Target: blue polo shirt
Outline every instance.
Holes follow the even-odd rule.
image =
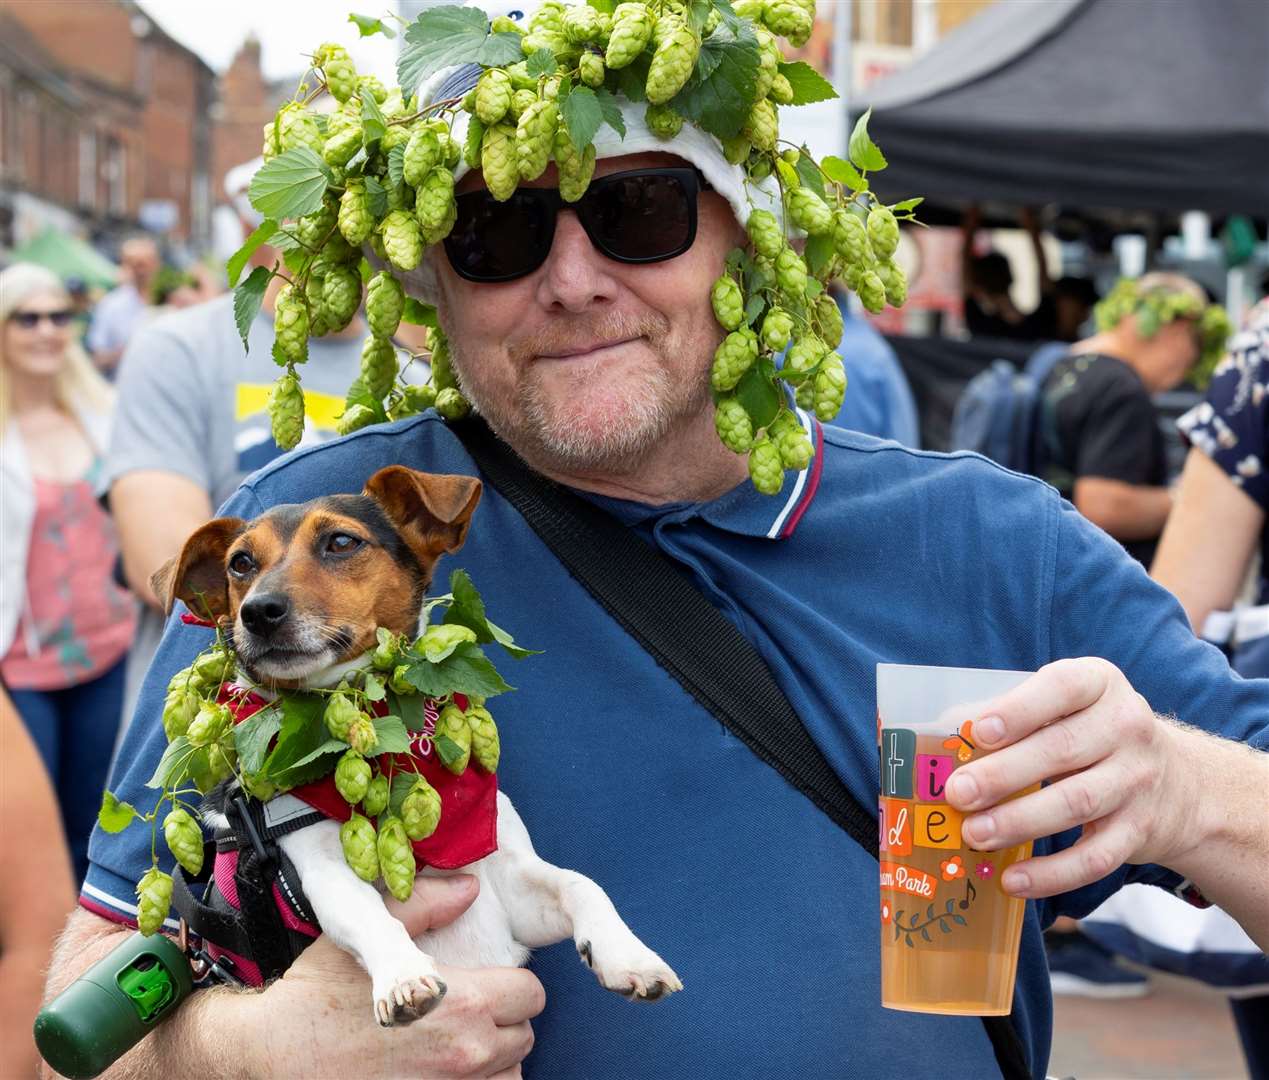
[[[515,691],[492,702],[504,740],[500,784],[516,803],[542,857],[598,880],[631,927],[678,971],[686,988],[664,1003],[638,1007],[600,989],[569,943],[538,951],[532,963],[548,994],[525,1075],[556,1080],[660,1076],[703,1078],[840,1076],[985,1077],[997,1068],[980,1020],[893,1012],[879,1006],[878,863],[701,708],[572,580],[508,503],[487,486],[464,549],[437,568],[439,589],[455,564],[467,568],[496,621],[543,656],[496,659]],[[1055,658],[1091,654],[1117,662],[1157,711],[1236,737],[1269,744],[1269,682],[1233,678],[1221,653],[1194,638],[1178,605],[1118,547],[1039,481],[1013,474],[978,456],[923,453],[843,430],[812,425],[819,453],[807,474],[788,474],[780,497],[761,496],[746,483],[711,503],[656,506],[597,500],[689,571],[699,586],[760,650],[822,750],[863,805],[877,805],[874,665],[889,662],[1034,669]],[[360,490],[373,471],[392,462],[427,471],[476,474],[472,461],[444,424],[431,414],[291,454],[249,478],[223,512],[251,519],[273,504]],[[1056,914],[1084,915],[1127,879],[1175,886],[1177,877],[1156,867],[1137,867],[1051,901],[1028,904],[1014,1012],[1035,1073],[1043,1076],[1051,1037],[1051,1004],[1040,931]],[[165,744],[159,720],[164,684],[207,643],[207,632],[172,621],[150,673],[112,785],[121,798],[148,808],[154,793],[143,788]],[[95,834],[82,903],[115,919],[133,912],[133,884],[149,863],[149,833],[135,826],[118,835]],[[1073,842],[1074,832],[1040,842],[1041,850]]]

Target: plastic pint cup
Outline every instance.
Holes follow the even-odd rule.
[[[1004,893],[999,882],[1006,866],[1030,857],[1031,843],[995,852],[976,852],[961,838],[962,815],[948,806],[944,793],[947,779],[956,768],[982,755],[972,729],[989,701],[1028,678],[1027,672],[878,664],[877,681],[880,776],[879,824],[880,856],[881,984],[883,1006],[893,1009],[950,1014],[1003,1015],[1011,1012],[1020,936],[1026,902]]]

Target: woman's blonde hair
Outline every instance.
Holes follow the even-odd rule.
[[[107,412],[114,406],[114,389],[97,370],[78,341],[72,340],[67,347],[64,364],[55,378],[54,391],[60,406],[69,410],[80,408],[98,412]],[[64,298],[68,307],[72,300],[58,276],[44,267],[30,263],[17,263],[0,272],[0,329],[30,296],[39,293],[52,293]],[[4,347],[5,335],[0,331],[0,433],[5,429],[11,411],[8,360]]]

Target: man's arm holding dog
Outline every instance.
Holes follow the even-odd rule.
[[[128,585],[141,600],[155,608],[161,606],[150,585],[150,578],[166,561],[179,552],[186,538],[200,525],[212,517],[213,509],[208,492],[188,476],[158,469],[139,469],[121,475],[110,487],[110,506],[119,536],[124,572]]]
[[[281,979],[258,992],[221,988],[199,991],[104,1075],[112,1080],[138,1080],[160,1075],[200,1075],[206,1078],[333,1075],[412,1075],[420,1077],[515,1077],[534,1040],[529,1022],[544,1007],[544,991],[535,976],[523,969],[442,970],[449,990],[440,1007],[406,1029],[383,1029],[375,1024],[367,1006],[366,975],[354,959],[322,937],[311,945]],[[117,946],[132,932],[82,909],[73,916],[55,949],[46,996],[51,998]],[[413,935],[450,923],[469,906],[476,894],[475,879],[462,875],[451,878],[420,877],[409,903],[389,905]],[[234,1042],[244,1057],[226,1058],[223,1036],[226,1029],[239,1033]]]

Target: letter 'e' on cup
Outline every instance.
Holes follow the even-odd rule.
[[[905,1011],[974,1015],[1010,1014],[1025,901],[1004,893],[999,881],[1006,866],[1030,857],[1031,843],[996,852],[974,852],[961,837],[961,814],[948,805],[944,792],[948,778],[956,768],[982,755],[972,727],[990,701],[1030,677],[1028,672],[887,664],[876,665],[880,778],[879,815],[882,1004],[886,1007]]]

